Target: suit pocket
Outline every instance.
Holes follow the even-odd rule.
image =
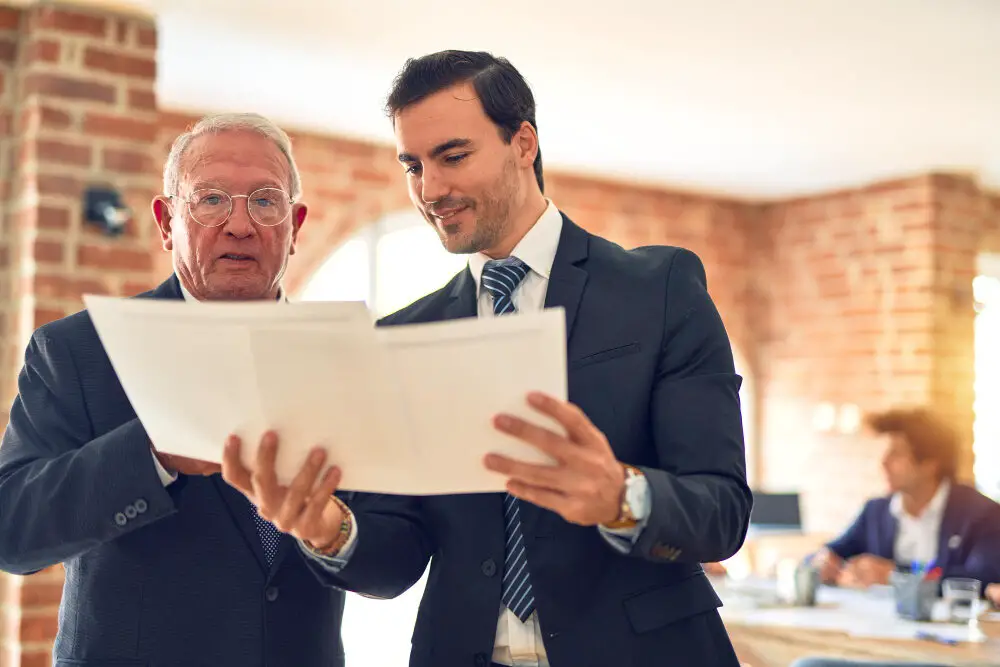
[[[704,574],[699,574],[673,584],[656,588],[628,597],[623,602],[626,614],[634,632],[640,634],[648,632],[686,618],[720,607],[722,603]]]
[[[611,360],[639,352],[641,348],[638,342],[634,342],[629,344],[615,347],[581,357],[570,362],[569,369],[577,369],[586,366]]]

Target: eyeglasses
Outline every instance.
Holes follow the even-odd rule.
[[[194,192],[186,198],[172,194],[168,198],[186,201],[189,214],[192,220],[205,227],[217,227],[228,221],[233,209],[233,199],[246,198],[249,215],[254,222],[262,226],[277,226],[289,217],[293,200],[282,190],[275,188],[261,188],[247,195],[231,195],[219,189],[202,189]]]

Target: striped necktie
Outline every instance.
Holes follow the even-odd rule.
[[[504,501],[506,543],[501,602],[524,623],[534,610],[534,599],[519,513],[519,501],[508,493]],[[513,293],[530,269],[522,261],[514,257],[503,260],[491,260],[484,266],[481,283],[492,297],[494,312],[497,316],[515,313],[516,308],[513,302]]]

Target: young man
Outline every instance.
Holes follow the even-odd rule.
[[[829,544],[813,558],[825,582],[858,587],[888,583],[890,573],[897,569],[909,570],[913,565],[941,567],[943,578],[956,576],[973,577],[987,583],[1000,581],[1000,506],[970,487],[955,482],[958,452],[958,436],[936,415],[927,409],[899,410],[872,415],[868,420],[872,430],[886,440],[882,463],[890,495],[868,501],[855,521],[842,536]]]
[[[706,288],[703,265],[693,253],[676,247],[649,247],[628,251],[579,227],[546,198],[532,92],[510,62],[485,53],[448,51],[410,60],[396,81],[387,103],[412,201],[450,252],[470,254],[469,265],[445,287],[382,321],[383,326],[500,315],[555,306],[566,308],[570,402],[532,395],[528,403],[565,425],[568,438],[501,414],[494,426],[553,455],[558,466],[536,466],[491,456],[484,465],[509,477],[508,493],[412,498],[357,494],[348,513],[318,493],[308,497],[318,466],[287,490],[273,484],[273,437],[253,474],[241,467],[234,448],[227,457],[223,473],[297,538],[330,531],[307,548],[320,578],[350,590],[384,597],[397,595],[417,581],[430,560],[430,573],[413,634],[412,667],[519,665],[582,667],[667,664],[732,667],[739,665],[717,610],[719,601],[700,564],[726,559],[742,546],[748,524],[752,497],[746,483],[738,377],[726,331]],[[485,358],[483,364],[504,364],[504,359]]]
[[[267,665],[326,667],[345,664],[339,630],[345,593],[321,584],[307,566],[302,551],[257,515],[255,508],[218,476],[219,466],[158,453],[130,405],[86,311],[40,326],[30,341],[0,455],[0,569],[24,575],[62,562],[67,574],[53,659],[60,665],[263,667]],[[174,143],[164,170],[164,191],[151,204],[165,250],[172,251],[175,274],[144,298],[182,300],[273,300],[281,298],[280,281],[307,213],[299,199],[300,181],[287,135],[267,120],[252,114],[228,114],[204,118]]]

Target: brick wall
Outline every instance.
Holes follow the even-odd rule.
[[[155,237],[148,210],[150,198],[158,189],[152,148],[160,126],[154,97],[156,30],[150,18],[85,11],[52,5],[36,5],[22,10],[0,6],[0,235],[0,388],[1,422],[5,424],[27,337],[35,327],[79,309],[82,293],[129,294],[150,283],[152,264],[150,247]],[[0,662],[24,667],[49,664],[49,647],[54,634],[62,571],[57,567],[27,579],[5,577],[2,627],[0,631]],[[111,239],[82,221],[82,193],[87,186],[113,184],[138,215],[121,237]]]
[[[767,308],[757,347],[762,423],[759,446],[765,453],[763,482],[775,488],[815,489],[805,496],[806,521],[818,531],[838,531],[866,496],[883,492],[878,445],[865,435],[817,431],[811,422],[819,404],[856,405],[866,412],[901,404],[930,404],[946,413],[965,438],[962,478],[971,479],[971,451],[974,318],[971,291],[977,253],[988,249],[989,233],[1000,224],[997,196],[982,192],[970,178],[932,175],[765,206],[763,212],[766,246],[755,269],[767,288]]]

